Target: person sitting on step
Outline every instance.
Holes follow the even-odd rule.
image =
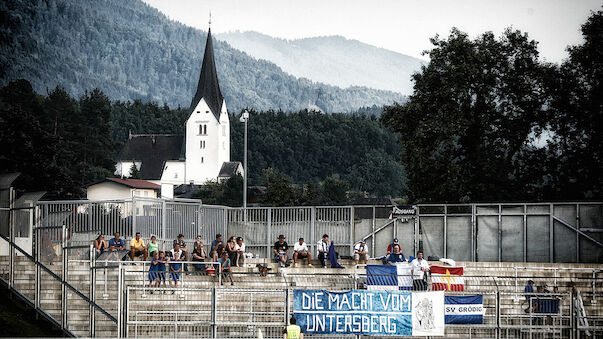
[[[309,250],[308,249],[307,245],[304,241],[304,238],[299,238],[299,242],[294,245],[294,258],[293,256],[294,267],[297,267],[297,261],[298,259],[303,262],[303,259],[306,258],[309,266],[311,268],[315,267],[311,264],[311,254]]]

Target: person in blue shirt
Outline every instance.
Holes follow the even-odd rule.
[[[401,252],[401,249],[399,245],[397,244],[393,246],[393,251],[387,258],[387,262],[390,263],[402,262],[406,261],[405,257],[404,256]]]
[[[159,287],[160,282],[158,268],[159,270],[159,256],[156,250],[150,264],[148,275],[149,283],[149,287],[151,287],[153,283],[155,283],[155,287]],[[153,294],[153,291],[150,291],[151,294]]]
[[[170,278],[174,283],[174,287],[177,287],[181,271],[182,271],[182,267],[181,260],[179,256],[175,256],[169,263],[171,273],[170,274]]]
[[[166,255],[165,251],[160,251],[159,254],[159,258],[157,266],[157,271],[158,279],[160,283],[163,282],[164,288],[166,285],[166,263],[168,263],[170,259],[166,257]]]
[[[125,244],[124,240],[120,238],[120,233],[115,231],[114,238],[110,239],[108,244],[110,249],[113,251],[117,251],[124,250],[125,248]]]
[[[219,262],[222,275],[222,280],[221,284],[223,285],[223,280],[227,277],[228,277],[231,283],[231,285],[235,285],[232,279],[231,268],[231,261],[230,261],[228,253],[224,250],[222,257],[217,261]]]

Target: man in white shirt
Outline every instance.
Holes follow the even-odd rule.
[[[418,291],[422,291],[427,290],[427,283],[426,274],[430,269],[429,264],[427,260],[423,259],[423,252],[418,250],[417,256],[411,263],[411,274],[413,278],[413,290]]]
[[[326,268],[327,264],[328,255],[329,249],[329,242],[328,235],[324,234],[321,240],[318,242],[317,247],[317,255],[320,263],[323,268]]]
[[[368,250],[366,244],[365,239],[362,239],[359,243],[355,245],[354,250],[354,257],[356,265],[358,265],[361,260],[363,264],[367,264],[368,260]]]
[[[294,258],[293,256],[294,263],[294,267],[297,267],[297,263],[298,257],[303,263],[303,258],[307,258],[308,263],[308,267],[312,268],[314,267],[311,263],[311,254],[307,246],[304,241],[304,238],[299,238],[299,242],[294,244]]]

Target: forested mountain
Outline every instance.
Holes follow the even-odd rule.
[[[86,89],[99,88],[113,100],[129,100],[138,99],[168,103],[172,107],[189,105],[197,82],[207,33],[170,20],[163,14],[139,0],[62,0],[58,1],[28,0],[0,1],[0,85],[5,85],[10,81],[21,78],[28,79],[36,91],[43,93],[57,85],[64,87],[71,95],[80,96]],[[288,75],[271,62],[255,59],[223,42],[215,41],[214,48],[221,88],[230,111],[238,112],[243,106],[261,110],[271,109],[300,110],[312,103],[329,112],[350,112],[362,106],[381,105],[403,100],[402,94],[359,87],[343,89]]]
[[[365,86],[377,89],[394,91],[407,95],[411,95],[413,85],[411,79],[411,75],[419,70],[424,61],[416,58],[339,36],[327,36],[290,40],[275,38],[256,32],[232,32],[215,35],[217,39],[226,41],[232,46],[258,59],[263,59],[273,62],[289,74],[340,87],[357,86]]]

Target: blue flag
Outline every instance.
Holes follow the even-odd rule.
[[[346,268],[339,264],[337,260],[337,255],[334,246],[333,242],[331,242],[328,253],[328,258],[331,264],[331,268]]]
[[[483,324],[483,316],[485,312],[483,305],[483,295],[475,295],[471,296],[445,296],[445,324]]]

